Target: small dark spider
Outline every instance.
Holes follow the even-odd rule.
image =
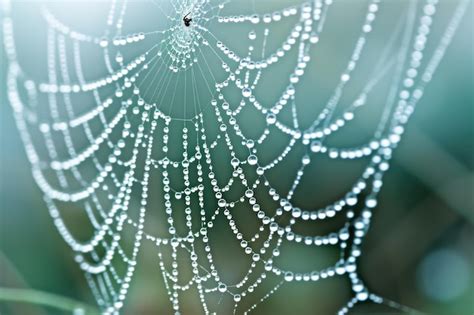
[[[193,19],[188,17],[191,12],[187,14],[183,17],[184,26],[185,25],[187,27],[189,27],[191,24],[192,20]]]

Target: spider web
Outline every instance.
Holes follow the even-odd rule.
[[[435,22],[437,0],[411,1],[404,4],[383,46],[375,53],[368,52],[380,11],[389,6],[388,1],[370,0],[356,26],[349,53],[336,75],[328,96],[323,102],[302,97],[304,93],[314,94],[318,87],[310,84],[306,76],[322,65],[318,59],[319,46],[331,41],[327,28],[338,1],[315,0],[258,14],[253,1],[249,13],[234,15],[225,13],[233,1],[187,0],[151,1],[150,6],[159,11],[166,25],[159,30],[124,32],[127,18],[138,4],[126,1],[112,0],[105,21],[105,31],[99,37],[75,30],[63,22],[45,5],[41,13],[47,26],[47,80],[36,80],[23,71],[18,59],[13,30],[12,5],[4,3],[4,46],[9,63],[7,85],[9,99],[32,169],[33,177],[44,194],[44,200],[59,232],[72,249],[103,314],[117,314],[123,307],[136,270],[140,250],[147,241],[154,245],[165,288],[175,313],[183,311],[179,300],[189,290],[197,295],[204,314],[216,312],[223,296],[231,296],[234,313],[250,313],[288,282],[317,282],[328,278],[344,276],[350,280],[353,297],[338,313],[345,314],[358,303],[369,300],[404,310],[409,308],[386,300],[369,291],[358,274],[357,264],[389,163],[407,124],[453,37],[469,1],[461,0],[442,36],[431,47],[431,28]],[[301,191],[318,195],[312,167],[317,158],[361,165],[351,187],[325,204],[316,207],[300,200]],[[289,248],[298,246],[311,251],[326,247],[336,250],[335,260],[305,271],[281,262]],[[364,113],[377,116],[373,131],[355,145],[338,145],[337,137],[344,129],[357,128],[353,121]],[[247,266],[239,280],[224,274],[215,259],[218,251],[240,252],[246,259]],[[227,25],[246,34],[244,49],[238,48],[229,36],[220,35]],[[63,212],[71,204],[86,215],[86,222],[69,222]],[[239,246],[232,250],[215,245],[223,233],[231,233]],[[268,81],[277,95],[273,101],[261,92]],[[184,26],[182,19],[189,11],[192,21],[189,27]],[[370,63],[370,72],[359,70],[368,59]],[[258,289],[268,282],[272,288],[264,292]],[[381,100],[375,97],[380,90],[385,91]],[[289,28],[285,35],[276,27]]]

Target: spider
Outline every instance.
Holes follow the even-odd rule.
[[[192,20],[193,19],[188,17],[191,12],[190,12],[183,17],[183,21],[185,26],[188,27],[191,25]]]

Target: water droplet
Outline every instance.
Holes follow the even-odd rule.
[[[315,44],[319,41],[319,37],[315,34],[312,34],[310,38],[310,42],[313,44]]]
[[[276,121],[276,115],[272,113],[269,113],[266,118],[267,125],[268,124],[274,124]]]
[[[240,162],[237,158],[233,158],[231,161],[231,164],[234,168],[238,166]]]
[[[357,293],[356,297],[359,301],[363,301],[367,300],[368,296],[368,293],[366,289],[364,289],[364,290],[358,293]]]
[[[357,197],[354,195],[352,194],[347,196],[345,202],[346,200],[347,205],[352,206],[356,204],[357,202]]]
[[[99,45],[103,48],[107,47],[108,43],[107,39],[106,38],[102,38],[99,43]]]
[[[221,207],[225,207],[226,205],[226,201],[224,199],[220,199],[218,202],[218,206]]]
[[[292,281],[293,281],[294,277],[293,273],[289,271],[287,271],[284,276],[284,280],[289,282]]]
[[[223,293],[227,291],[227,287],[226,284],[222,283],[221,282],[218,286],[218,288],[219,292]]]
[[[311,151],[316,153],[320,151],[322,147],[322,146],[321,142],[316,140],[311,143]]]
[[[256,15],[254,15],[251,17],[251,21],[254,25],[255,24],[259,23],[260,19],[258,15],[254,14]]]
[[[121,53],[119,52],[118,51],[115,58],[116,62],[121,63],[123,62],[123,57]]]
[[[249,156],[247,160],[249,164],[250,165],[256,165],[258,163],[258,159],[257,156],[256,156],[252,154],[252,155]]]
[[[248,36],[250,40],[254,40],[256,39],[256,35],[255,31],[250,31],[252,32],[249,32]]]
[[[247,88],[242,89],[242,95],[246,98],[250,97],[252,94],[252,92],[250,88],[246,87]]]
[[[366,201],[366,206],[369,208],[374,208],[377,204],[377,199],[376,201],[375,197],[368,197]]]
[[[248,148],[250,149],[254,147],[254,141],[252,139],[248,139],[246,142],[247,149]]]

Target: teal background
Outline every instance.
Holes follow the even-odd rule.
[[[473,8],[472,1],[464,19],[433,80],[429,85],[410,122],[386,176],[373,222],[363,248],[364,253],[360,261],[360,271],[368,287],[375,293],[428,314],[472,314],[474,310],[474,253],[472,248],[474,222],[473,203],[474,132]],[[1,83],[0,124],[0,286],[39,289],[94,304],[93,299],[70,250],[58,234],[47,211],[41,193],[32,178],[28,162],[5,93],[5,84]],[[321,39],[321,49],[306,74],[308,78],[302,83],[301,116],[309,121],[316,111],[312,104],[320,104],[327,99],[350,52],[367,1],[336,1],[328,32]],[[322,282],[286,284],[270,299],[257,308],[257,314],[334,314],[350,297],[349,282],[343,276]],[[45,24],[40,18],[38,1],[14,1],[15,32],[22,65],[36,79],[46,78]],[[134,281],[125,310],[125,314],[170,314],[171,310],[158,271],[155,249],[150,246],[140,258],[141,267]],[[353,168],[355,164],[335,163],[322,159],[311,172],[318,181],[314,186],[306,184],[298,196],[307,206],[322,204],[341,195],[357,173]],[[103,2],[58,2],[47,3],[62,20],[86,33],[96,33],[107,7]],[[392,0],[377,18],[373,40],[359,73],[362,78],[370,73],[371,59],[375,57],[406,0]],[[129,12],[125,30],[160,29],[165,25],[154,5],[143,1],[131,2],[135,5]],[[438,259],[430,271],[431,287],[443,297],[467,280],[467,285],[457,296],[443,300],[429,295],[421,280],[426,259],[440,250],[453,251],[465,265]],[[263,79],[258,96],[270,102],[274,100],[284,83],[284,76],[291,64],[283,64]],[[248,45],[246,37],[250,28],[232,25],[219,28],[211,23],[210,29],[236,50],[244,50]],[[304,268],[310,262],[322,263],[334,254],[329,251],[310,252],[297,249],[286,254],[285,264]],[[0,302],[0,314],[58,314],[54,310],[21,304]],[[346,143],[358,136],[367,136],[378,111],[366,110],[364,120],[358,121],[352,133],[343,134],[337,142]],[[433,34],[435,44],[458,1],[441,0]],[[294,2],[265,0],[256,2],[256,10],[264,13]],[[397,312],[388,308],[371,305],[360,305],[353,311],[360,314]],[[224,12],[251,12],[251,1],[235,0]],[[288,24],[272,29],[273,40],[268,45],[273,48],[288,32]],[[219,263],[232,272],[236,261],[231,254],[223,253]],[[215,247],[222,251],[228,246],[230,232],[222,227],[222,236]],[[184,302],[183,314],[201,314],[191,297],[189,302]],[[249,112],[247,124],[255,128],[262,123]],[[7,68],[6,58],[1,58],[1,79],[4,83]],[[284,186],[292,173],[278,175],[278,185]],[[228,300],[221,303],[225,314],[230,314]],[[276,149],[283,144],[278,139],[271,143]],[[376,96],[382,100],[385,94],[381,90]],[[181,116],[180,108],[174,108],[173,113]],[[357,91],[357,82],[348,91]],[[202,103],[209,96],[202,93]],[[99,75],[103,69],[93,68]],[[71,220],[82,220],[72,215]]]

